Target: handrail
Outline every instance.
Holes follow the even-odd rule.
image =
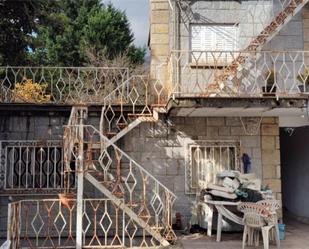
[[[94,127],[95,126],[89,125],[83,125],[83,127],[87,129],[88,128],[92,129],[97,135],[99,135],[102,140],[106,142],[105,143],[106,149],[111,146],[116,150],[121,152],[123,156],[124,156],[130,160],[136,167],[144,173],[150,178],[154,181],[156,182],[174,198],[176,199],[177,197],[173,192],[168,189],[165,185],[158,180],[149,172],[143,167],[133,159],[125,152],[119,148],[119,147],[112,143],[110,143],[109,139],[100,133],[101,132]],[[69,125],[68,127],[70,127]]]
[[[51,103],[61,104],[92,103],[101,104],[103,97],[120,84],[129,78],[129,69],[125,67],[50,67],[4,66],[0,66],[0,93],[3,103],[38,103],[42,104]],[[24,92],[28,89],[23,89],[23,85],[26,81],[29,84],[34,84],[35,96],[30,97]],[[19,84],[17,89],[16,84]]]
[[[215,96],[232,97],[261,97],[266,96],[287,97],[300,96],[304,93],[308,93],[309,89],[308,85],[309,79],[308,65],[309,51],[268,51],[205,51],[183,50],[173,50],[169,58],[169,65],[171,72],[170,86],[172,84],[172,93],[176,93],[184,96],[188,95],[195,96],[195,95],[209,97]],[[216,89],[211,87],[215,85]]]

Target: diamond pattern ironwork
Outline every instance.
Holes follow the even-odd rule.
[[[109,231],[113,223],[112,219],[111,219],[109,214],[108,213],[106,209],[105,210],[105,211],[102,217],[101,218],[99,223],[101,227],[105,234],[107,234]]]
[[[44,226],[44,222],[39,212],[39,206],[38,206],[36,214],[33,219],[31,223],[32,228],[36,235],[37,236],[39,235],[41,231]]]
[[[107,151],[108,150],[104,150],[100,155],[99,159],[98,160],[100,164],[100,165],[104,171],[108,171],[113,161],[111,157]]]
[[[59,236],[62,234],[67,224],[67,223],[62,213],[60,211],[56,217],[55,216],[54,226]]]

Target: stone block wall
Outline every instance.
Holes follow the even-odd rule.
[[[188,118],[182,117],[171,117],[164,121],[164,120],[154,123],[143,123],[124,136],[119,143],[120,147],[178,196],[175,206],[175,211],[180,212],[183,217],[183,223],[185,227],[190,221],[192,215],[195,211],[195,196],[186,194],[186,168],[188,165],[188,146],[191,144],[197,144],[201,141],[214,140],[226,140],[239,141],[241,145],[240,154],[247,153],[251,158],[252,163],[251,170],[259,177],[263,179],[263,185],[267,184],[275,191],[277,199],[281,199],[280,160],[279,130],[277,118],[264,118],[262,124],[260,134],[252,136],[246,135],[240,121],[239,117],[212,117],[206,118],[192,117]],[[0,140],[29,140],[62,139],[63,126],[67,121],[67,115],[54,115],[46,113],[46,115],[38,115],[22,116],[16,115],[0,116]],[[7,206],[8,196],[0,197],[1,223],[6,223]],[[98,120],[98,116],[90,116],[88,122],[97,126]],[[6,231],[1,229],[0,234],[4,235]]]
[[[263,184],[267,184],[274,189],[278,198],[280,198],[281,190],[279,185],[280,179],[273,170],[280,170],[280,159],[272,158],[279,153],[278,119],[274,118],[265,118],[261,127],[261,133],[253,136],[245,134],[244,130],[240,121],[239,117],[212,117],[206,118],[192,117],[188,118],[180,117],[170,117],[167,122],[147,123],[143,123],[129,133],[120,141],[120,145],[130,156],[144,167],[178,196],[175,206],[175,211],[181,213],[183,217],[183,224],[187,225],[195,211],[195,195],[190,195],[186,194],[186,166],[188,166],[188,148],[189,144],[197,144],[201,141],[210,140],[225,140],[240,141],[241,147],[240,149],[241,153],[247,153],[251,158],[251,172],[255,173],[259,178],[263,179]]]
[[[309,6],[307,5],[306,5],[303,10],[302,15],[302,22],[303,32],[304,46],[304,50],[309,50]]]
[[[0,115],[0,140],[62,140],[63,130],[63,125],[67,124],[68,117],[63,116],[53,113],[47,113],[47,115],[40,115],[36,116],[30,115]]]
[[[278,122],[279,122],[278,118],[264,118],[261,125],[261,146],[262,168],[262,173],[263,185],[268,185],[270,189],[274,192],[276,199],[282,203],[281,177],[281,171],[280,148],[280,133],[279,126]],[[282,210],[279,210],[279,217],[282,218]]]
[[[150,4],[151,8],[150,21],[150,42],[149,44],[151,52],[151,77],[154,78],[158,77],[160,75],[162,81],[165,81],[167,72],[167,66],[162,64],[167,62],[168,57],[170,53],[170,13],[168,0],[151,0]]]

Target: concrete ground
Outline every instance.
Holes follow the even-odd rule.
[[[196,233],[197,234],[183,235],[179,235],[177,243],[170,248],[177,249],[241,249],[242,241],[242,233],[229,234],[231,233],[222,233],[222,242],[216,242],[216,238],[215,234],[210,238],[205,235],[206,234]],[[281,241],[281,249],[309,249],[309,224],[304,224],[299,222],[295,220],[290,219],[285,222],[286,224],[286,239],[283,241]],[[256,248],[263,249],[262,240],[259,247],[245,247],[248,248]],[[271,245],[269,249],[277,247],[275,245]]]

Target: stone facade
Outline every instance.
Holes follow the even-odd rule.
[[[280,142],[279,131],[278,118],[265,118],[262,123],[261,128],[261,146],[262,168],[262,174],[263,184],[268,186],[275,194],[276,199],[282,202],[281,177],[281,171],[280,148]],[[282,209],[279,214],[279,217],[282,218]]]
[[[150,42],[149,44],[151,52],[151,74],[152,78],[157,78],[157,75],[164,75],[163,79],[162,77],[163,82],[166,78],[166,65],[162,67],[162,63],[166,63],[170,52],[170,12],[168,0],[151,0],[151,8],[150,23],[151,21],[150,30]]]
[[[175,204],[175,211],[182,213],[184,226],[188,225],[195,210],[195,204],[196,202],[195,195],[186,194],[186,168],[189,167],[188,162],[188,146],[191,144],[198,144],[203,141],[215,141],[219,140],[240,141],[240,153],[247,153],[251,158],[252,163],[251,169],[258,177],[263,179],[263,184],[268,186],[276,192],[276,197],[281,199],[280,173],[280,153],[278,118],[266,118],[262,120],[261,133],[253,136],[246,135],[240,121],[239,117],[192,117],[188,118],[182,117],[169,117],[169,120],[164,120],[154,123],[143,123],[124,136],[119,142],[119,146],[177,195],[178,198]],[[2,116],[0,120],[1,126],[1,140],[31,140],[62,139],[63,130],[62,126],[67,122],[67,115],[62,115],[54,116],[47,112],[46,115],[33,116]],[[5,222],[8,196],[0,198],[1,206],[1,222]],[[97,126],[99,120],[96,113],[90,114],[90,116],[87,123]]]
[[[189,223],[194,212],[196,200],[194,195],[186,194],[186,167],[188,167],[188,144],[198,144],[202,141],[226,140],[239,141],[241,145],[240,152],[249,154],[252,163],[250,172],[255,173],[259,178],[263,180],[263,186],[267,185],[274,191],[277,198],[281,200],[280,171],[280,156],[279,133],[278,118],[264,118],[261,125],[261,132],[256,135],[246,135],[240,121],[239,117],[204,117],[206,118],[192,117],[188,118],[182,117],[171,117],[167,122],[149,123],[151,124],[144,123],[126,135],[121,141],[121,145],[124,150],[178,196],[175,207],[175,211],[182,213],[184,225]]]

